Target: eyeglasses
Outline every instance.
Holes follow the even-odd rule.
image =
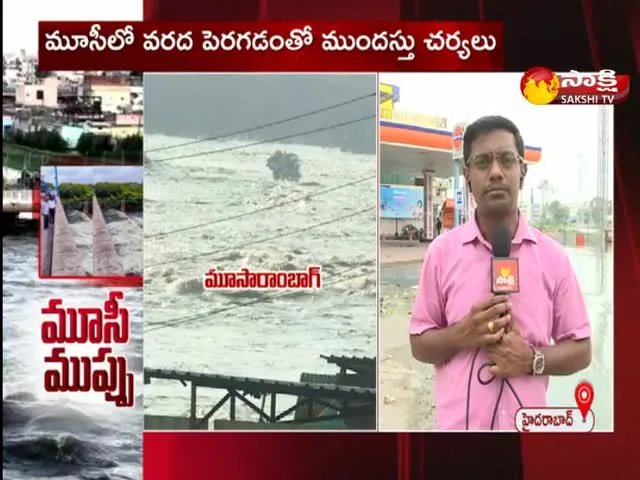
[[[504,170],[508,170],[515,167],[518,164],[523,161],[522,157],[517,153],[510,150],[505,150],[507,151],[481,153],[470,157],[467,164],[472,167],[481,170],[488,170],[493,164],[494,158],[497,159],[499,166]]]

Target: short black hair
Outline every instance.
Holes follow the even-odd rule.
[[[494,116],[484,116],[476,120],[465,128],[463,139],[463,158],[465,163],[468,162],[471,150],[472,143],[481,136],[498,130],[506,131],[514,135],[517,150],[519,155],[524,158],[525,150],[524,140],[516,124],[507,118],[496,115]]]

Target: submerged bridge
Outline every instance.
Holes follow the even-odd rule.
[[[189,417],[150,415],[145,413],[145,430],[207,430],[212,426],[214,430],[376,430],[376,358],[363,357],[321,356],[328,363],[340,368],[337,375],[302,373],[299,382],[274,380],[162,369],[144,368],[144,384],[150,384],[152,379],[179,382],[184,386],[190,386]],[[219,390],[225,392],[214,405],[207,405],[205,415],[198,415],[198,390],[203,388]],[[242,405],[258,419],[254,420],[236,418],[238,405]],[[279,400],[283,396],[294,397],[294,401],[283,405]],[[221,413],[224,406],[227,413]]]
[[[124,269],[116,250],[111,236],[107,228],[99,202],[94,195],[91,208],[93,233],[92,238],[93,245],[92,252],[92,271],[87,271],[83,256],[78,249],[75,232],[69,223],[62,203],[59,199],[56,209],[54,225],[44,230],[44,222],[41,222],[41,242],[40,255],[41,275],[45,277],[75,277],[98,276],[124,276]],[[89,213],[87,204],[85,208],[85,213]]]

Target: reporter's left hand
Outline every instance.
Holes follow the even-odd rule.
[[[502,337],[501,341],[491,346],[487,347],[488,356],[491,363],[490,371],[496,378],[508,378],[528,375],[532,372],[533,351],[530,345],[525,341],[515,323],[516,322],[512,322],[513,328]]]

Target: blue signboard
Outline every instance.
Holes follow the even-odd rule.
[[[463,195],[462,191],[457,191],[456,194],[456,205],[459,206],[463,206],[464,202],[463,201]]]
[[[413,186],[402,186],[380,185],[380,217],[390,219],[418,219],[423,217],[423,207],[424,191],[423,187]]]

